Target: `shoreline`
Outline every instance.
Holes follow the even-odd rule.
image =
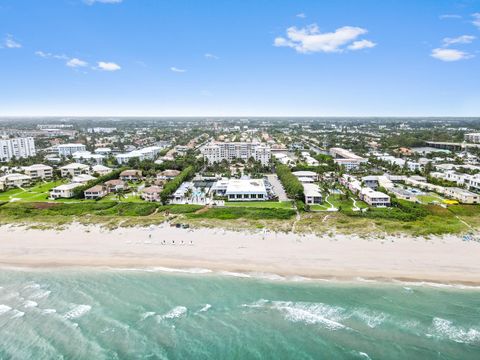
[[[72,224],[64,230],[38,230],[15,226],[0,226],[0,267],[7,268],[54,269],[61,268],[105,268],[123,270],[135,269],[139,271],[163,271],[158,268],[169,268],[169,272],[184,273],[196,273],[191,269],[203,269],[206,274],[238,273],[240,277],[262,277],[261,274],[288,278],[303,277],[308,279],[345,282],[352,281],[375,281],[389,283],[399,282],[431,283],[472,287],[480,284],[480,244],[475,242],[464,242],[460,236],[435,236],[428,239],[403,236],[387,236],[383,238],[363,238],[353,235],[322,236],[267,232],[236,232],[219,229],[176,229],[165,224],[143,228],[126,228],[108,231],[98,226],[87,226]]]

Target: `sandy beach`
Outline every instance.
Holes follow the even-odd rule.
[[[267,273],[288,276],[302,276],[316,278],[333,278],[341,280],[368,279],[427,281],[445,283],[480,284],[480,244],[476,242],[466,242],[456,236],[432,237],[428,239],[407,237],[363,238],[341,235],[318,237],[314,235],[303,236],[294,234],[258,232],[254,233],[225,231],[221,229],[177,229],[164,224],[159,226],[144,228],[125,228],[114,230],[107,230],[97,226],[86,227],[78,224],[73,224],[64,230],[36,230],[15,226],[0,226],[0,266],[44,267],[84,266],[129,268],[166,267],[188,269],[194,268],[244,273]]]

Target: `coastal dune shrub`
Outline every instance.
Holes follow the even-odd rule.
[[[222,220],[233,220],[242,218],[255,220],[270,219],[288,220],[295,215],[295,211],[290,209],[277,209],[273,208],[269,209],[248,208],[236,207],[223,207],[221,208],[212,208],[202,213],[187,214],[188,217],[193,218],[219,219]]]

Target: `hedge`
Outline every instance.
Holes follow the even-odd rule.
[[[304,191],[303,186],[296,176],[292,174],[292,173],[289,167],[285,165],[280,164],[276,166],[276,172],[286,192],[290,198],[298,200],[304,200]]]

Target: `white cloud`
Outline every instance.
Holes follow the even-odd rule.
[[[306,18],[306,14],[304,13],[300,13],[296,15],[296,17],[301,18]]]
[[[367,40],[363,39],[363,40],[354,41],[351,45],[348,46],[348,49],[353,50],[359,50],[367,48],[372,48],[376,46],[377,44],[369,40]]]
[[[468,53],[458,50],[454,49],[437,48],[432,50],[431,56],[439,60],[447,62],[452,62],[472,58],[470,57],[474,57]]]
[[[50,58],[62,60],[67,60],[71,59],[67,56],[63,54],[60,55],[42,51],[41,52],[40,50],[35,52],[35,55],[39,56],[46,59]]]
[[[88,66],[88,63],[85,61],[81,60],[77,58],[73,58],[69,60],[66,63],[67,66],[70,67],[74,68],[79,67],[84,67]]]
[[[19,42],[15,41],[12,35],[7,35],[7,36],[5,39],[4,44],[6,48],[21,48],[22,46]]]
[[[117,4],[122,2],[124,0],[84,0],[85,3],[89,5],[92,5],[96,3],[111,4]]]
[[[355,50],[367,47],[371,47],[375,45],[372,41],[366,40],[368,43],[364,43],[362,39],[356,46],[352,42],[362,35],[367,34],[367,30],[359,27],[345,26],[337,29],[333,32],[321,33],[317,25],[313,24],[302,28],[291,27],[287,29],[287,34],[286,38],[282,37],[275,38],[274,42],[274,46],[281,47],[290,47],[301,53],[307,53],[322,52],[326,53],[341,52],[349,48],[348,45],[352,47],[350,50]]]
[[[445,38],[443,39],[443,43],[445,47],[454,44],[467,44],[472,42],[476,37],[472,35],[461,35],[461,36],[454,38]]]
[[[174,67],[171,67],[170,69],[172,72],[183,73],[187,71],[186,69],[182,69]]]
[[[456,14],[442,14],[444,15],[440,15],[439,17],[441,20],[448,19],[460,19],[461,17],[460,15]]]
[[[205,58],[210,59],[215,59],[213,60],[219,59],[219,57],[213,54],[209,53],[205,53],[204,56]]]
[[[472,22],[472,24],[476,26],[476,27],[480,29],[480,12],[478,13],[471,14],[473,15],[471,16],[475,19]]]
[[[97,63],[99,69],[105,71],[117,71],[121,69],[121,67],[117,64],[113,62],[105,62],[101,61]]]

